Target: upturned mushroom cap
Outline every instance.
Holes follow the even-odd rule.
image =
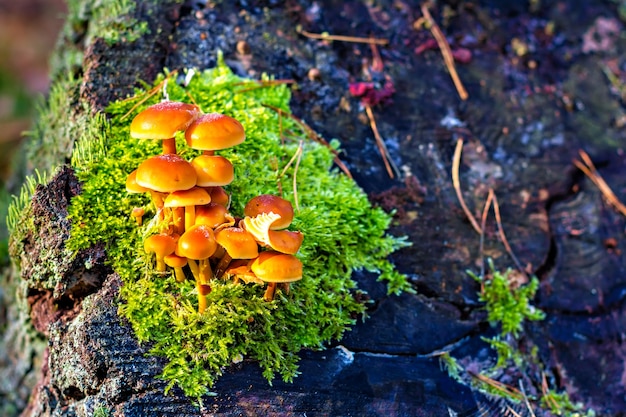
[[[200,260],[207,259],[215,253],[217,246],[213,232],[211,228],[205,225],[195,225],[186,230],[184,234],[180,236],[176,249],[176,254],[179,256],[194,260]]]
[[[252,272],[260,279],[266,282],[273,283],[285,283],[297,281],[302,278],[302,264],[300,260],[294,256],[273,251],[260,252],[258,257],[249,262],[249,266]]]
[[[258,246],[254,237],[245,230],[239,227],[227,227],[220,230],[215,233],[215,239],[226,251],[232,259],[251,259],[258,256]]]
[[[222,186],[230,184],[234,178],[234,168],[231,162],[226,157],[215,155],[199,155],[191,161],[191,165],[195,169],[197,176],[197,185],[203,187]]]
[[[290,225],[293,219],[294,215],[293,207],[290,202],[278,196],[267,194],[254,197],[247,203],[244,209],[244,216],[254,217],[260,214],[273,212],[281,217],[271,224],[270,229],[275,230],[284,229]]]
[[[160,103],[150,106],[138,114],[131,123],[130,130],[130,134],[132,138],[141,139],[152,139],[159,140],[173,138],[178,131],[185,130],[200,114],[200,110],[196,105],[171,101],[165,101]]]
[[[244,129],[240,122],[229,116],[217,113],[210,113],[202,115],[198,118],[189,126],[185,132],[185,136],[188,146],[194,149],[205,150],[217,150],[224,149],[235,146],[241,143],[245,140],[245,134]]]
[[[180,190],[186,190],[196,186],[197,175],[195,169],[183,158],[176,154],[161,154],[147,159],[141,163],[137,169],[136,177],[136,181],[139,185],[159,192],[168,193]]]
[[[211,198],[209,194],[205,189],[198,187],[194,187],[187,190],[174,191],[169,194],[164,201],[164,207],[177,207],[198,206],[202,206],[211,203]]]

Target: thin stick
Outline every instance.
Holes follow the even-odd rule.
[[[524,388],[522,380],[520,378],[519,383],[520,389],[523,395],[523,398],[526,406],[529,412],[531,417],[536,417],[536,416],[531,406],[528,398]]]
[[[294,200],[297,212],[300,212],[299,202],[297,190],[297,174],[303,153],[303,143],[304,142],[300,141],[297,153],[298,155],[294,169],[293,180],[293,188]]]
[[[485,280],[484,279],[485,274],[484,253],[484,233],[486,226],[486,221],[489,209],[491,207],[492,201],[494,197],[494,193],[493,189],[490,189],[488,195],[482,214],[481,221],[481,231],[480,236],[479,251],[481,259],[481,279]],[[481,294],[485,293],[484,292],[484,284],[481,280]]]
[[[463,147],[463,138],[458,138],[453,158],[452,170],[452,174],[453,186],[456,192],[457,197],[466,216],[470,222],[477,233],[481,234],[482,230],[468,208],[463,198],[460,186],[459,173],[459,169],[462,149]]]
[[[482,374],[467,370],[470,376],[477,380],[489,385],[498,390],[502,392],[519,400],[522,399],[522,395],[519,390],[514,387],[498,381],[488,377]]]
[[[399,177],[399,171],[391,159],[387,148],[377,128],[377,125],[375,121],[374,115],[369,104],[365,104],[364,107],[369,120],[370,126],[374,134],[376,142],[380,152],[383,159],[384,164],[390,178],[394,178],[394,171]]]
[[[178,70],[174,70],[165,77],[165,79],[160,83],[147,92],[144,98],[137,102],[127,113],[122,116],[120,120],[124,120],[127,117],[134,112],[134,110],[140,106],[159,91],[160,91],[163,86],[169,78],[176,74]]]
[[[463,85],[454,66],[454,59],[448,43],[443,33],[432,17],[428,9],[428,2],[421,5],[421,11],[430,27],[429,28],[439,47],[446,65],[459,95],[462,100],[466,100],[468,98],[468,94]]]
[[[297,31],[304,36],[309,38],[321,40],[335,41],[339,41],[357,43],[364,43],[382,45],[386,45],[390,42],[385,39],[379,39],[371,37],[357,37],[341,35],[333,35],[325,33],[318,34],[306,31],[302,29],[298,29]]]
[[[352,175],[346,165],[339,159],[338,152],[325,140],[321,137],[310,127],[302,120],[296,116],[281,109],[272,105],[267,104],[263,103],[263,106],[273,110],[280,115],[285,115],[290,118],[298,124],[309,138],[319,143],[328,148],[330,152],[335,156],[333,160],[346,175],[348,178],[353,179]]]
[[[597,171],[589,155],[584,150],[579,150],[579,154],[583,162],[577,160],[573,160],[574,165],[589,177],[592,182],[597,186],[608,202],[616,208],[621,214],[626,216],[626,206],[620,202],[609,186]]]
[[[514,262],[519,271],[525,275],[526,275],[525,271],[522,267],[519,261],[513,252],[505,235],[504,230],[502,226],[500,213],[498,201],[494,193],[493,201],[494,211],[496,219],[496,223],[498,228],[498,233],[503,244],[507,252]]]

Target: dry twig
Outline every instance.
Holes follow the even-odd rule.
[[[445,63],[459,95],[462,100],[466,100],[468,98],[468,94],[459,77],[454,64],[454,59],[449,45],[443,33],[432,17],[428,9],[428,2],[421,5],[421,10],[424,18],[428,24],[428,26],[440,49]]]
[[[302,120],[296,116],[281,109],[275,106],[263,103],[263,106],[275,111],[281,116],[284,115],[288,117],[297,123],[303,130],[310,139],[328,148],[334,156],[333,160],[346,175],[351,179],[353,178],[349,170],[345,164],[339,159],[338,153],[327,141],[322,138],[309,126]]]
[[[380,45],[385,45],[389,43],[387,39],[379,39],[371,37],[358,37],[339,35],[332,35],[327,33],[323,33],[319,34],[309,32],[298,27],[297,32],[306,37],[313,39],[333,41],[339,41],[357,43],[364,43]]]
[[[597,171],[589,155],[584,150],[579,150],[579,154],[582,160],[582,162],[578,160],[574,159],[573,162],[575,166],[588,176],[591,181],[597,186],[608,202],[616,208],[622,215],[626,216],[626,206],[618,199],[609,186]]]
[[[160,90],[171,77],[177,74],[178,70],[174,70],[167,75],[160,83],[145,93],[145,96],[134,105],[127,113],[122,116],[120,120],[123,120],[133,113],[135,109],[136,109],[153,96]],[[123,101],[135,98],[133,97],[124,100]]]
[[[503,244],[507,252],[514,262],[517,268],[520,272],[526,276],[526,272],[522,267],[516,256],[515,256],[505,235],[504,230],[502,226],[500,213],[498,201],[494,193],[493,199],[493,203],[496,222],[498,229],[498,233]]]
[[[475,379],[492,387],[508,396],[521,400],[523,397],[522,393],[514,387],[503,383],[488,377],[479,373],[467,370],[471,377]]]
[[[466,216],[470,222],[477,233],[482,234],[482,229],[478,224],[476,220],[468,208],[463,198],[460,186],[459,173],[460,162],[463,145],[463,138],[458,138],[453,158],[452,170],[452,174],[453,186],[456,192],[457,197]]]
[[[300,212],[299,203],[297,189],[297,173],[302,156],[303,152],[303,141],[300,141],[297,150],[278,176],[278,180],[284,176],[287,170],[295,160],[295,164],[293,176],[293,189],[294,199],[297,211]]]
[[[400,177],[399,171],[397,167],[390,158],[389,153],[384,141],[379,132],[377,126],[374,116],[373,112],[369,104],[364,104],[364,107],[369,120],[370,126],[372,130],[375,137],[376,142],[380,152],[383,159],[384,164],[390,178],[394,178],[394,173]]]
[[[480,276],[483,280],[485,275],[484,252],[484,233],[486,226],[486,221],[489,209],[490,208],[495,195],[493,189],[490,189],[482,214],[481,221],[480,241],[479,246],[479,251],[481,259],[481,272]],[[481,280],[481,294],[484,293],[484,284]]]

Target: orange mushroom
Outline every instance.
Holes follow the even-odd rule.
[[[187,259],[183,257],[179,256],[174,253],[165,256],[164,261],[166,265],[174,269],[175,277],[177,282],[185,282],[185,276],[184,272],[182,268],[188,264]]]
[[[205,296],[210,290],[209,281],[212,277],[212,271],[209,262],[209,258],[215,253],[217,246],[213,232],[211,228],[205,225],[195,225],[190,228],[179,238],[175,253],[179,256],[187,258],[188,263],[196,282],[196,287],[198,294],[198,313],[202,313],[207,308],[207,300]]]
[[[149,189],[160,219],[163,220],[164,194],[180,190],[186,190],[196,186],[197,174],[191,164],[177,154],[162,154],[147,159],[140,164],[136,171],[136,182],[138,185]]]
[[[280,216],[272,211],[268,213],[261,213],[254,217],[250,217],[246,216],[240,223],[255,239],[259,245],[270,248],[281,253],[294,254],[298,251],[301,246],[304,237],[302,233],[298,231],[280,230],[271,230],[272,225],[276,224],[277,221],[280,221]]]
[[[289,283],[302,279],[302,264],[300,260],[294,256],[273,251],[267,251],[259,254],[259,256],[249,262],[250,269],[260,280],[269,283],[263,298],[267,301],[273,300],[277,284],[281,284],[285,286],[285,290],[289,291]]]
[[[252,235],[242,228],[238,227],[226,227],[219,230],[215,233],[216,242],[225,249],[225,253],[220,260],[216,268],[216,276],[220,277],[229,265],[232,259],[253,259],[259,255],[257,242]]]
[[[195,218],[196,206],[201,206],[209,204],[211,200],[209,193],[205,189],[198,187],[194,187],[187,190],[182,190],[171,192],[164,201],[164,207],[174,208],[184,208],[184,226],[178,220],[177,216],[175,214],[175,228],[182,233],[192,227],[195,223]]]
[[[175,136],[176,132],[184,130],[202,113],[196,105],[179,102],[169,101],[165,101],[146,108],[136,116],[131,123],[130,130],[130,134],[132,138],[141,139],[148,139],[163,140],[163,154],[176,154],[176,149]]]
[[[212,202],[216,203],[228,208],[230,204],[230,197],[223,187],[219,186],[211,187],[209,192],[211,196]]]
[[[215,155],[199,155],[191,161],[191,164],[195,170],[197,175],[197,185],[203,187],[224,186],[230,184],[234,178],[234,168],[231,162],[226,157]]]
[[[204,205],[196,207],[195,214],[195,224],[203,224],[208,226],[214,229],[224,223],[228,221],[228,217],[230,217],[225,207],[212,201],[208,205]]]
[[[164,257],[174,252],[176,248],[176,239],[170,235],[164,234],[155,234],[145,239],[144,244],[144,249],[146,253],[154,252],[156,257],[156,271],[163,272],[167,269],[164,261]]]
[[[205,155],[212,155],[213,151],[224,149],[235,146],[241,143],[245,140],[245,132],[243,127],[239,121],[229,116],[217,113],[208,113],[199,117],[189,126],[185,132],[185,136],[188,146],[194,149],[203,150]]]

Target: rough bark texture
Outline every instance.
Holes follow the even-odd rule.
[[[421,13],[413,3],[382,1],[378,7],[357,1],[337,2],[331,0],[312,3],[301,1],[228,2],[205,8],[200,1],[181,4],[138,2],[133,16],[151,29],[137,40],[109,45],[97,37],[85,47],[80,94],[96,110],[131,92],[137,80],[151,81],[162,68],[212,67],[218,48],[237,73],[254,77],[264,72],[299,83],[293,95],[293,111],[328,138],[339,138],[345,151],[342,158],[373,200],[385,208],[397,210],[392,233],[407,235],[414,244],[393,257],[400,271],[408,274],[419,294],[388,297],[374,275],[356,276],[373,301],[367,320],[358,323],[339,344],[320,352],[302,352],[301,374],[292,385],[277,381],[270,387],[254,364],[246,361],[229,369],[200,408],[175,389],[165,397],[163,381],[155,379],[163,364],[161,359],[145,356],[146,347],[136,345],[131,329],[115,313],[120,278],[103,266],[106,255],[98,246],[72,260],[64,258],[64,240],[67,234],[66,203],[81,188],[67,168],[34,195],[34,214],[38,235],[25,236],[21,279],[26,281],[31,320],[49,344],[29,361],[44,361],[25,416],[92,416],[105,409],[113,416],[279,415],[426,416],[471,415],[485,409],[503,414],[510,405],[521,416],[529,413],[523,405],[491,400],[448,377],[433,353],[446,348],[469,369],[479,369],[494,359],[479,337],[491,334],[477,299],[478,285],[463,271],[480,269],[479,238],[460,211],[450,178],[451,159],[457,137],[466,139],[461,175],[465,198],[474,212],[480,214],[489,188],[496,189],[503,225],[513,250],[527,271],[536,274],[542,283],[535,303],[547,313],[546,320],[526,327],[524,340],[536,343],[543,368],[534,375],[510,375],[512,386],[545,372],[551,384],[604,415],[625,415],[623,334],[626,255],[623,217],[608,205],[594,185],[570,164],[581,147],[587,151],[619,198],[626,199],[624,132],[613,123],[624,112],[619,97],[612,94],[601,65],[624,64],[624,41],[613,35],[601,50],[592,50],[583,33],[596,27],[598,16],[607,16],[620,26],[613,5],[567,1],[545,4],[534,12],[515,2],[481,2],[465,6],[449,2],[456,14],[444,29],[453,47],[469,51],[474,59],[458,69],[471,98],[460,101],[437,49],[416,53],[415,48],[431,40],[430,32],[411,27]],[[348,93],[348,83],[371,77],[372,51],[368,45],[311,40],[294,31],[297,25],[310,32],[388,38],[391,44],[380,48],[386,76],[396,84],[392,102],[374,107],[378,127],[404,178],[389,180],[359,101]],[[497,237],[492,216],[486,226],[484,256],[492,257],[499,268],[514,266]],[[3,395],[20,409],[33,378],[30,368],[20,374],[32,376],[9,388],[21,392],[21,402]],[[52,264],[47,280],[33,279],[29,271]],[[252,54],[237,52],[237,41],[246,41]],[[514,37],[530,48],[523,54],[514,47]],[[311,68],[319,69],[320,77],[307,77]],[[551,21],[555,32],[545,29]]]

